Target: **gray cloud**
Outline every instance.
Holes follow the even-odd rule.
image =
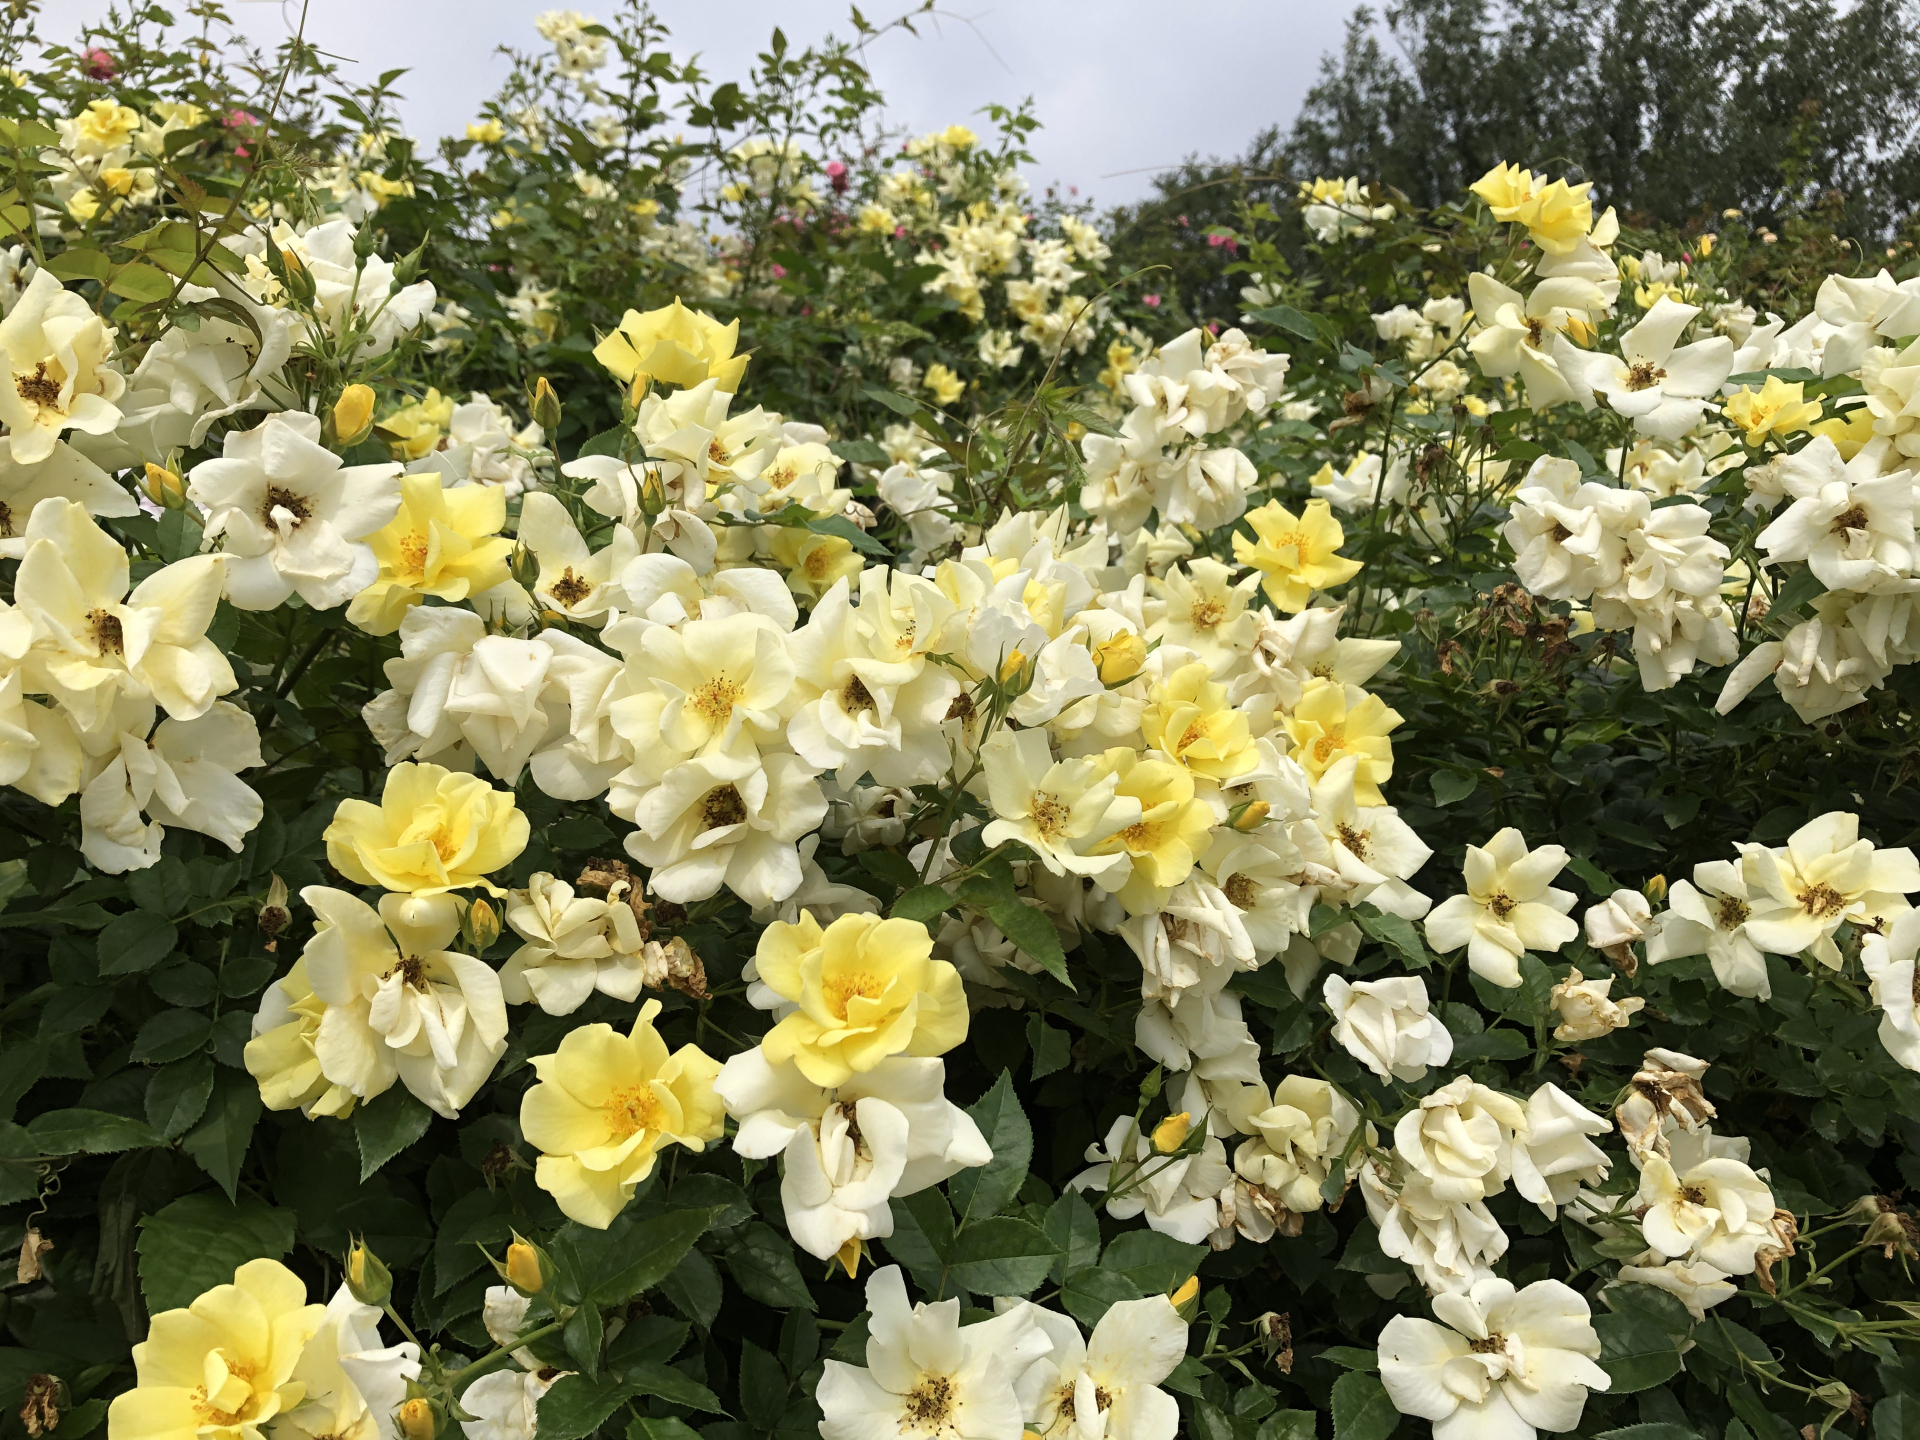
[[[1314,77],[1321,54],[1336,43],[1356,0],[1214,0],[1187,5],[1130,0],[963,0],[950,14],[916,23],[921,35],[890,34],[870,48],[869,62],[895,121],[916,131],[974,119],[983,105],[1032,97],[1044,128],[1035,139],[1031,181],[1058,182],[1106,204],[1132,200],[1148,192],[1152,174],[1194,154],[1235,154],[1260,126],[1289,119]],[[403,118],[416,136],[457,133],[507,72],[497,46],[538,44],[532,18],[553,5],[535,0],[313,0],[307,23],[309,36],[330,53],[355,58],[364,74],[405,65]],[[667,0],[659,6],[677,54],[699,53],[711,74],[741,75],[778,23],[795,45],[850,28],[840,0]],[[298,19],[299,5],[268,0],[238,0],[230,7],[240,28],[264,44],[284,37]],[[107,0],[67,0],[42,19],[50,38],[104,15]],[[881,0],[863,6],[870,19],[892,13]]]

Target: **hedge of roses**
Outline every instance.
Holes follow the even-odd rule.
[[[274,63],[223,53],[217,9],[189,33],[147,8],[70,49],[41,50],[11,21],[0,303],[0,809],[0,1213],[19,1271],[0,1297],[5,1430],[66,1440],[749,1440],[1174,1440],[1875,1437],[1920,1435],[1920,1218],[1920,873],[1910,799],[1920,745],[1920,269],[1901,240],[1870,264],[1810,227],[1639,231],[1578,182],[1504,163],[1438,211],[1343,177],[1209,237],[1246,308],[1188,329],[1084,212],[1024,193],[1021,112],[900,142],[852,47],[771,45],[742,85],[673,62],[651,16],[554,13],[469,134],[430,157],[391,129],[387,84],[355,91],[298,41]],[[1278,243],[1296,224],[1314,236],[1306,271]]]

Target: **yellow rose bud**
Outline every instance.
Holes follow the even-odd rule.
[[[170,469],[148,462],[145,467],[146,481],[145,488],[150,499],[156,504],[168,509],[183,509],[186,503],[185,489],[180,476]]]
[[[502,927],[499,915],[485,899],[476,899],[469,908],[466,919],[468,937],[478,953],[483,952],[500,937]]]
[[[370,1249],[363,1240],[356,1240],[345,1262],[346,1279],[350,1292],[359,1303],[378,1306],[385,1303],[392,1291],[392,1278],[389,1270]]]
[[[1697,248],[1699,256],[1704,259],[1710,256],[1717,241],[1717,235],[1708,232],[1700,237]]]
[[[1015,650],[1008,655],[1000,668],[998,679],[1003,685],[1011,684],[1017,680],[1026,664],[1026,658],[1021,651]]]
[[[1123,632],[1095,647],[1093,654],[1102,683],[1109,686],[1121,684],[1135,677],[1143,667],[1147,654],[1146,641],[1136,633]]]
[[[1270,813],[1271,807],[1268,802],[1253,800],[1236,807],[1230,812],[1229,821],[1234,830],[1244,833],[1252,831],[1265,821]]]
[[[375,392],[366,384],[353,384],[345,388],[333,407],[332,418],[335,442],[342,447],[350,447],[364,439],[371,426],[375,403]]]
[[[864,1252],[863,1242],[856,1237],[848,1240],[840,1247],[833,1258],[833,1263],[838,1264],[850,1279],[857,1277],[858,1268]]]
[[[545,1276],[540,1251],[534,1246],[517,1238],[506,1250],[505,1276],[509,1283],[522,1293],[530,1296],[538,1293],[545,1287]]]
[[[1191,1127],[1191,1116],[1189,1112],[1183,1111],[1171,1115],[1159,1123],[1152,1132],[1151,1140],[1156,1151],[1163,1155],[1170,1155],[1180,1150],[1187,1140]]]
[[[1668,883],[1663,874],[1657,874],[1648,880],[1643,888],[1645,894],[1649,900],[1657,904],[1664,902],[1668,889]]]
[[[1168,1295],[1169,1300],[1183,1320],[1191,1320],[1196,1312],[1200,1283],[1197,1276],[1191,1276],[1180,1286]]]
[[[563,410],[563,405],[546,377],[541,376],[536,381],[530,400],[530,411],[532,419],[549,433],[555,432],[560,424]]]
[[[433,1440],[438,1426],[431,1405],[425,1398],[415,1398],[406,1401],[401,1405],[395,1417],[402,1435],[408,1440]]]

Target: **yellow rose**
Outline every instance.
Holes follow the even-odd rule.
[[[505,129],[498,119],[490,117],[482,121],[468,124],[466,128],[466,136],[471,141],[483,144],[497,144],[505,138]]]
[[[443,434],[451,422],[454,405],[451,398],[442,396],[436,388],[429,388],[425,396],[401,407],[380,422],[378,428],[387,439],[389,451],[396,461],[418,460],[437,449]]]
[[[447,601],[465,600],[507,580],[513,541],[497,536],[505,523],[505,493],[497,487],[473,485],[444,489],[438,473],[403,476],[401,505],[392,523],[367,539],[380,564],[380,577],[353,599],[348,608],[348,621],[372,635],[388,635],[397,630],[407,610],[428,594]]]
[[[1537,178],[1525,169],[1515,164],[1498,164],[1470,187],[1470,192],[1483,200],[1499,219],[1509,218],[1503,211],[1510,212],[1532,196]]]
[[[318,1116],[344,1117],[351,1112],[356,1098],[350,1090],[326,1080],[315,1047],[326,1005],[314,995],[303,957],[265,994],[260,1014],[270,1025],[248,1041],[244,1051],[244,1065],[260,1087],[262,1101],[268,1109],[279,1111],[300,1108],[309,1119]]]
[[[1874,435],[1874,418],[1870,406],[1858,405],[1808,427],[1813,435],[1826,437],[1834,443],[1843,461],[1851,460]]]
[[[1120,775],[1116,795],[1135,798],[1141,806],[1141,818],[1099,843],[1089,853],[1096,855],[1127,853],[1132,859],[1132,870],[1117,896],[1130,915],[1140,915],[1161,909],[1170,890],[1185,880],[1205,847],[1215,818],[1208,802],[1196,798],[1192,772],[1166,761],[1142,759],[1133,749],[1115,748],[1105,753]]]
[[[1747,445],[1757,448],[1770,436],[1781,436],[1812,427],[1822,414],[1819,401],[1804,401],[1802,382],[1784,383],[1778,376],[1769,375],[1758,393],[1744,386],[1727,398],[1722,408],[1728,419],[1742,431]]]
[[[134,109],[103,99],[92,102],[71,121],[77,145],[73,148],[82,155],[98,155],[122,145],[140,128],[141,118]]]
[[[324,836],[330,865],[355,883],[420,895],[478,886],[497,896],[507,893],[484,877],[510,864],[526,848],[530,823],[517,808],[512,791],[496,790],[483,779],[426,763],[402,763],[389,770],[380,805],[357,799],[342,800]]]
[[[1228,704],[1225,685],[1213,682],[1208,665],[1196,661],[1182,667],[1151,689],[1149,703],[1141,718],[1142,733],[1150,748],[1157,749],[1192,774],[1223,785],[1255,768],[1259,762],[1246,714]]]
[[[922,385],[940,406],[951,406],[966,392],[966,383],[949,367],[939,362],[928,366]]]
[[[1589,181],[1570,185],[1563,179],[1547,183],[1545,177],[1512,165],[1500,165],[1469,188],[1486,203],[1496,219],[1526,225],[1533,242],[1551,254],[1567,254],[1594,228]]]
[[[818,600],[840,579],[858,576],[865,565],[849,540],[839,536],[825,535],[795,527],[781,527],[775,531],[770,542],[773,559],[786,571],[789,590]]]
[[[219,1285],[197,1297],[188,1307],[154,1315],[147,1340],[133,1347],[137,1387],[115,1398],[109,1410],[109,1440],[261,1440],[267,1422],[299,1405],[305,1387],[290,1380],[303,1349],[324,1322],[326,1307],[307,1303],[306,1285],[279,1261],[258,1258],[237,1268],[232,1284]]]
[[[721,1065],[693,1044],[670,1054],[653,1024],[662,1002],[649,999],[625,1037],[606,1024],[585,1025],[567,1032],[555,1053],[530,1060],[539,1080],[522,1098],[521,1125],[528,1142],[542,1151],[536,1163],[536,1183],[551,1194],[570,1220],[604,1230],[630,1200],[637,1185],[651,1173],[662,1144],[679,1144],[697,1152],[723,1134],[724,1107],[712,1089]]]
[[[760,979],[779,995],[801,1007],[764,1036],[761,1046],[769,1062],[777,1065],[791,1058],[810,1082],[830,1089],[896,1055],[936,1057],[963,1041],[968,1031],[968,1009],[960,975],[951,964],[931,958],[931,937],[922,922],[863,914],[844,915],[824,929],[804,910],[797,924],[774,923],[763,933],[754,958]]]
[[[712,377],[718,381],[718,389],[730,395],[738,390],[749,356],[735,354],[739,325],[738,319],[724,326],[708,314],[687,310],[677,298],[669,306],[643,314],[628,309],[615,331],[602,339],[593,352],[596,359],[621,382],[631,383],[642,374],[655,383],[691,388]]]
[[[1281,722],[1295,747],[1290,756],[1316,781],[1337,761],[1348,754],[1357,757],[1354,790],[1357,803],[1365,807],[1385,804],[1378,786],[1392,775],[1392,750],[1387,736],[1404,718],[1373,694],[1339,681],[1316,677],[1307,683],[1300,700]]]
[[[1345,533],[1324,499],[1308,500],[1297,518],[1276,500],[1250,512],[1245,517],[1257,536],[1256,542],[1236,533],[1233,538],[1234,558],[1263,572],[1263,590],[1280,610],[1293,614],[1308,607],[1314,593],[1348,581],[1362,569],[1362,562],[1337,555]]]

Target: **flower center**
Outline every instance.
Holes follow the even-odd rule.
[[[1336,828],[1336,835],[1342,845],[1357,859],[1365,860],[1369,846],[1369,838],[1366,832],[1357,829],[1349,824],[1342,822]]]
[[[86,612],[92,639],[98,653],[124,656],[124,639],[122,623],[119,617],[102,607]]]
[[[661,1129],[663,1116],[660,1101],[650,1085],[617,1087],[602,1106],[608,1127],[616,1137],[623,1140],[638,1132]]]
[[[1855,504],[1834,518],[1831,527],[1831,533],[1839,534],[1851,530],[1863,530],[1868,528],[1869,518],[1863,506]]]
[[[1035,792],[1032,809],[1035,824],[1042,836],[1051,839],[1064,833],[1069,813],[1069,807],[1047,792]]]
[[[864,711],[877,708],[874,698],[857,674],[849,679],[841,692],[841,706],[848,715],[856,715]]]
[[[590,582],[576,574],[570,565],[564,569],[562,575],[549,588],[549,594],[562,605],[571,607],[581,602],[591,594],[593,587]]]
[[[404,537],[399,541],[398,548],[407,573],[425,574],[430,546],[427,536],[421,533],[415,532]]]
[[[1686,1186],[1679,1191],[1679,1198],[1690,1205],[1703,1206],[1708,1203],[1708,1198],[1704,1190],[1697,1186]]]
[[[696,688],[691,698],[692,709],[711,725],[720,725],[728,719],[734,706],[743,694],[743,686],[720,675],[706,681]]]
[[[21,398],[34,405],[47,408],[58,408],[60,403],[61,380],[48,375],[48,361],[40,361],[31,374],[21,373],[16,374],[16,389]]]
[[[1337,726],[1329,729],[1315,741],[1312,750],[1316,762],[1324,766],[1335,752],[1344,748],[1344,726]]]
[[[1526,322],[1525,329],[1527,337],[1527,344],[1536,349],[1541,346],[1544,336],[1544,323],[1538,318],[1529,318]]]
[[[823,996],[833,1014],[844,1021],[847,1017],[847,1008],[852,998],[879,999],[886,989],[886,982],[880,977],[868,972],[853,972],[822,978]]]
[[[1823,883],[1817,883],[1804,889],[1799,897],[1803,909],[1811,916],[1824,919],[1840,914],[1846,907],[1847,901],[1838,891]]]
[[[1254,908],[1257,898],[1255,882],[1245,874],[1235,874],[1228,879],[1222,888],[1222,892],[1231,903],[1243,911]]]
[[[1640,361],[1630,366],[1626,384],[1627,390],[1636,392],[1655,387],[1668,374],[1665,370],[1649,361]]]
[[[419,955],[408,955],[403,958],[387,973],[387,977],[398,975],[406,986],[417,991],[425,991],[428,987],[425,962]]]
[[[1747,902],[1734,896],[1722,896],[1716,908],[1716,920],[1720,929],[1731,930],[1736,928],[1747,920],[1750,914],[1750,907]]]
[[[1208,629],[1218,625],[1225,615],[1226,608],[1223,602],[1216,599],[1205,599],[1194,602],[1190,611],[1190,622],[1197,629]]]
[[[13,537],[15,533],[11,509],[4,502],[0,502],[0,537]]]
[[[701,812],[704,831],[741,823],[747,819],[746,805],[733,784],[718,786],[706,794],[701,803]]]
[[[1487,907],[1497,919],[1504,921],[1516,907],[1517,903],[1505,891],[1495,890],[1487,902]]]
[[[311,507],[306,499],[278,486],[270,486],[266,492],[261,511],[261,520],[270,526],[277,526],[276,512],[283,512],[290,517],[290,528],[295,528],[311,517]]]
[[[948,1376],[922,1376],[919,1383],[905,1396],[905,1413],[908,1420],[917,1425],[929,1428],[940,1428],[948,1425],[954,1406],[954,1383]]]
[[[1470,1350],[1477,1354],[1498,1354],[1504,1351],[1506,1344],[1506,1336],[1495,1331],[1483,1338],[1474,1339],[1469,1342]]]
[[[966,722],[972,720],[975,714],[975,706],[969,694],[963,692],[955,696],[944,719]]]

